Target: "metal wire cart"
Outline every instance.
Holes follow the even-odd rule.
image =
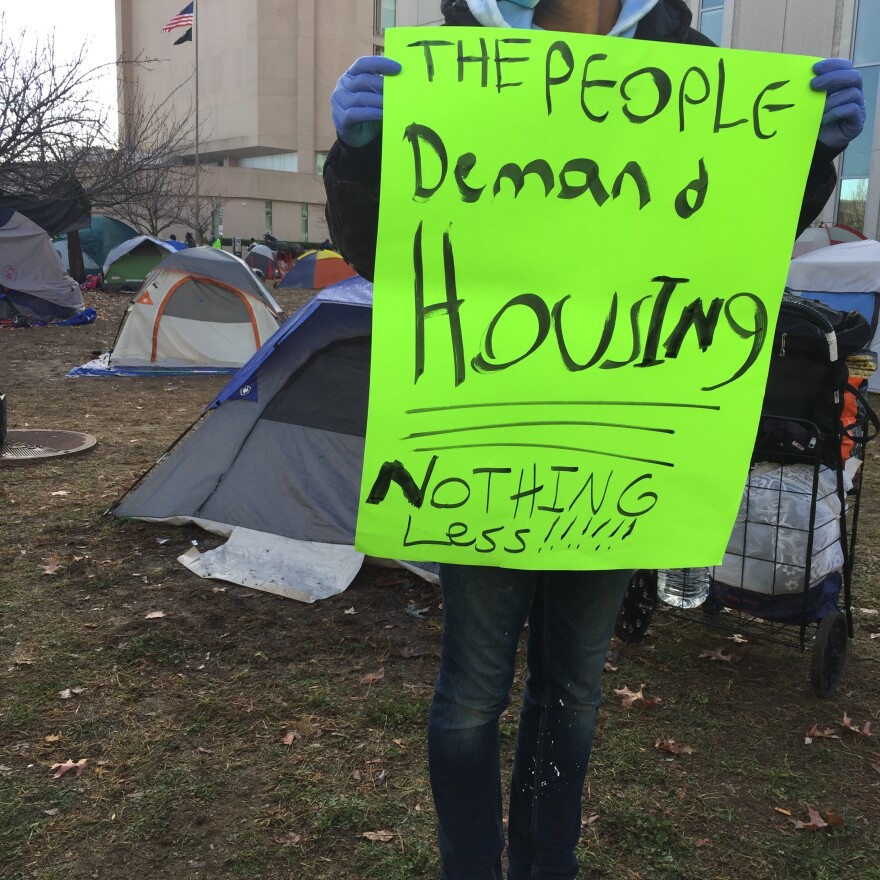
[[[752,638],[811,651],[811,683],[818,698],[831,698],[841,680],[849,638],[853,638],[852,577],[860,503],[865,444],[876,437],[880,423],[866,401],[866,376],[875,369],[870,353],[860,350],[870,339],[871,327],[862,317],[860,332],[850,334],[845,323],[860,324],[855,312],[845,315],[816,303],[786,296],[783,303],[760,424],[746,486],[722,564],[710,569],[708,597],[698,609],[688,610],[658,601],[657,571],[635,571],[618,614],[615,631],[621,641],[641,642],[656,611]],[[812,326],[824,337],[820,346],[805,342]],[[860,348],[847,354],[847,340]]]

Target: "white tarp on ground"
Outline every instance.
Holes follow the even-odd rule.
[[[301,541],[235,526],[225,544],[206,552],[200,552],[195,546],[177,560],[200,577],[218,579],[309,603],[335,595],[345,590],[362,566],[365,556],[347,545]]]
[[[9,289],[44,301],[60,308],[62,314],[66,309],[72,313],[83,308],[84,303],[79,285],[66,272],[60,256],[54,247],[47,233],[38,225],[20,213],[14,212],[4,226],[0,227],[0,282]]]

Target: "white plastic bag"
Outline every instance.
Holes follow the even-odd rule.
[[[804,589],[811,506],[813,494],[813,466],[805,464],[781,465],[761,462],[752,469],[722,564],[713,570],[713,579],[727,585],[771,595],[798,593]],[[836,472],[824,466],[820,468],[817,487],[810,579],[810,587],[843,566],[843,554],[840,542],[840,502],[838,497]],[[848,492],[852,485],[849,474],[843,473],[844,490]]]

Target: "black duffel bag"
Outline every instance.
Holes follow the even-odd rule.
[[[860,397],[859,410],[875,424],[876,419],[857,383],[850,383],[846,357],[868,347],[872,339],[872,331],[867,319],[857,311],[841,312],[821,302],[784,294],[776,327],[754,456],[755,460],[791,462],[815,460],[817,446],[821,448],[821,460],[832,468],[841,464],[841,439],[852,426],[841,424],[847,395]]]

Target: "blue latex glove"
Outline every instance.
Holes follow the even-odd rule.
[[[818,138],[819,142],[831,148],[842,150],[863,131],[866,116],[862,77],[850,60],[842,58],[830,58],[817,62],[812,68],[816,75],[811,82],[811,87],[818,91],[826,91],[827,96]]]
[[[384,56],[365,56],[356,60],[339,80],[331,96],[332,119],[339,139],[349,146],[358,147],[368,144],[380,134],[383,112],[383,101],[384,77],[398,74],[402,68],[398,62]]]

